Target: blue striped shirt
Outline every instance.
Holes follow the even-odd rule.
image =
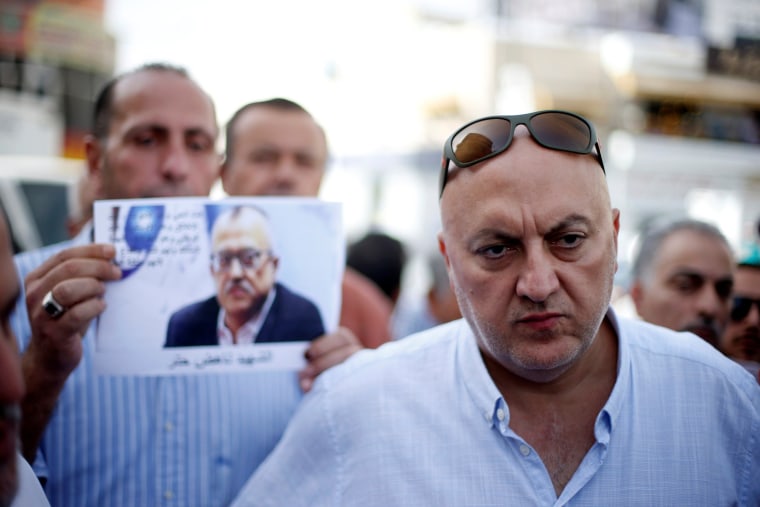
[[[181,377],[118,377],[96,376],[93,371],[95,340],[93,323],[83,339],[84,357],[67,381],[52,418],[44,434],[34,466],[37,475],[47,477],[46,492],[53,506],[226,506],[252,473],[276,444],[302,396],[295,372],[265,372],[218,374]],[[22,278],[54,253],[73,244],[65,243],[16,256],[16,265]],[[28,345],[31,333],[23,293],[11,320],[22,350]],[[81,243],[88,239],[80,237],[74,242]]]
[[[278,446],[246,485],[233,506],[454,506],[734,506],[757,507],[760,503],[760,386],[746,371],[691,334],[680,334],[637,321],[618,320],[610,309],[608,317],[617,330],[619,342],[618,373],[614,388],[595,421],[595,442],[558,498],[542,459],[530,445],[509,427],[510,410],[485,368],[470,328],[463,319],[386,345],[377,350],[361,352],[321,376],[296,413]]]

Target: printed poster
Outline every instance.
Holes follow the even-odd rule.
[[[265,369],[299,369],[305,365],[303,354],[310,340],[337,328],[340,311],[341,284],[345,255],[340,205],[312,198],[254,197],[217,200],[202,198],[178,198],[95,201],[94,208],[94,240],[116,246],[116,262],[122,270],[122,280],[107,283],[104,299],[108,306],[97,322],[95,371],[104,375],[178,375]]]

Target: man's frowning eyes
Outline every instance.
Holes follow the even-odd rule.
[[[706,284],[712,284],[716,294],[720,300],[727,301],[731,294],[733,283],[731,279],[720,279],[713,282],[703,275],[696,273],[678,273],[671,278],[671,285],[679,292],[685,294],[692,294],[697,292],[703,288]]]

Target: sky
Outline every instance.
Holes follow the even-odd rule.
[[[362,2],[351,0],[279,0],[275,2],[227,0],[106,0],[106,26],[116,39],[116,72],[128,70],[147,62],[163,61],[184,66],[216,102],[219,124],[224,125],[237,108],[249,102],[279,96],[295,100],[308,109],[325,128],[334,160],[319,196],[343,202],[347,230],[354,235],[375,224],[413,242],[437,215],[437,202],[434,193],[437,163],[430,166],[430,180],[422,181],[393,160],[374,163],[374,168],[341,167],[342,160],[411,152],[421,149],[438,149],[447,132],[434,135],[425,132],[424,112],[426,104],[447,103],[453,93],[481,97],[482,93],[469,91],[483,85],[482,72],[468,73],[466,69],[481,68],[487,56],[478,48],[484,35],[443,21],[432,28],[419,22],[414,6],[433,4],[435,13],[449,19],[466,16],[478,1],[463,5],[455,0],[384,0],[380,2]]]
[[[250,101],[282,96],[295,100],[311,111],[326,127],[333,147],[342,152],[368,152],[404,146],[408,139],[417,138],[415,115],[421,100],[443,94],[447,77],[441,70],[453,56],[437,46],[441,36],[421,30],[414,23],[409,0],[384,0],[380,2],[359,2],[348,0],[281,0],[276,2],[227,0],[106,0],[106,25],[117,40],[116,71],[128,70],[148,61],[165,61],[184,66],[216,101],[219,121],[224,124],[237,108]],[[373,135],[356,135],[359,122]],[[435,0],[444,8],[454,0]],[[413,0],[420,4],[432,1]]]
[[[437,4],[443,14],[465,15],[455,0],[386,0],[371,3],[348,0],[279,0],[275,2],[227,0],[106,0],[106,26],[116,39],[116,72],[126,71],[149,61],[163,61],[184,66],[216,102],[219,124],[224,125],[236,109],[249,102],[279,96],[295,100],[308,109],[325,128],[334,158],[405,152],[418,149],[423,127],[421,103],[445,99],[453,88],[466,89],[472,77],[466,75],[460,55],[448,49],[454,41],[445,39],[445,32],[420,28],[409,2]],[[373,169],[382,171],[382,184],[368,171],[332,164],[319,196],[343,203],[346,233],[353,238],[374,225],[413,243],[419,240],[421,230],[430,231],[421,249],[428,249],[433,242],[437,216],[437,200],[434,192],[436,167],[430,166],[432,179],[422,181],[413,173],[390,163]],[[473,61],[483,57],[463,47],[464,54]]]

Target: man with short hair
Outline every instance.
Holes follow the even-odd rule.
[[[760,381],[760,264],[749,261],[739,262],[734,278],[730,319],[720,340],[720,349],[729,357],[743,365]]]
[[[106,308],[102,297],[107,282],[121,278],[121,271],[112,262],[116,254],[113,244],[92,244],[89,226],[72,241],[16,256],[19,275],[25,279],[25,296],[19,300],[12,325],[23,350],[22,363],[27,392],[22,405],[23,419],[21,434],[24,454],[45,484],[46,493],[54,505],[166,505],[199,506],[226,505],[277,442],[303,394],[296,373],[284,371],[233,373],[185,377],[96,376],[92,365],[95,348],[95,318]],[[96,100],[93,135],[86,140],[87,166],[98,199],[188,196],[207,196],[218,174],[220,158],[214,147],[218,132],[213,101],[181,68],[152,63],[110,80]],[[307,381],[359,348],[358,343],[328,335],[313,341],[307,350],[309,365],[301,374]]]
[[[743,369],[695,336],[616,316],[610,304],[618,248],[619,211],[611,206],[596,135],[590,122],[570,112],[546,111],[523,115],[481,118],[464,126],[446,142],[441,170],[439,243],[464,318],[355,356],[319,377],[277,446],[237,497],[235,506],[291,506],[634,505],[760,505],[760,387]],[[488,149],[459,150],[470,132],[489,138]]]
[[[250,103],[240,108],[229,121],[226,128],[226,155],[221,174],[225,192],[233,196],[288,196],[317,197],[325,174],[328,157],[327,140],[323,129],[301,105],[287,99],[275,98],[263,101]],[[377,347],[391,339],[390,324],[392,305],[372,282],[351,268],[347,268],[343,277],[339,334],[353,340],[357,338],[366,347]]]
[[[203,301],[191,304],[176,311],[169,320],[165,347],[216,345],[234,345],[294,341],[309,341],[324,334],[325,330],[319,310],[314,303],[275,281],[279,260],[275,252],[267,217],[262,210],[249,206],[236,206],[217,216],[211,231],[212,256],[211,271],[216,287],[216,294]]]
[[[696,334],[715,347],[728,320],[730,298],[734,268],[733,255],[729,244],[721,232],[713,225],[695,219],[679,219],[655,223],[643,233],[638,254],[633,264],[630,294],[639,315],[643,320],[679,331],[689,331]]]

